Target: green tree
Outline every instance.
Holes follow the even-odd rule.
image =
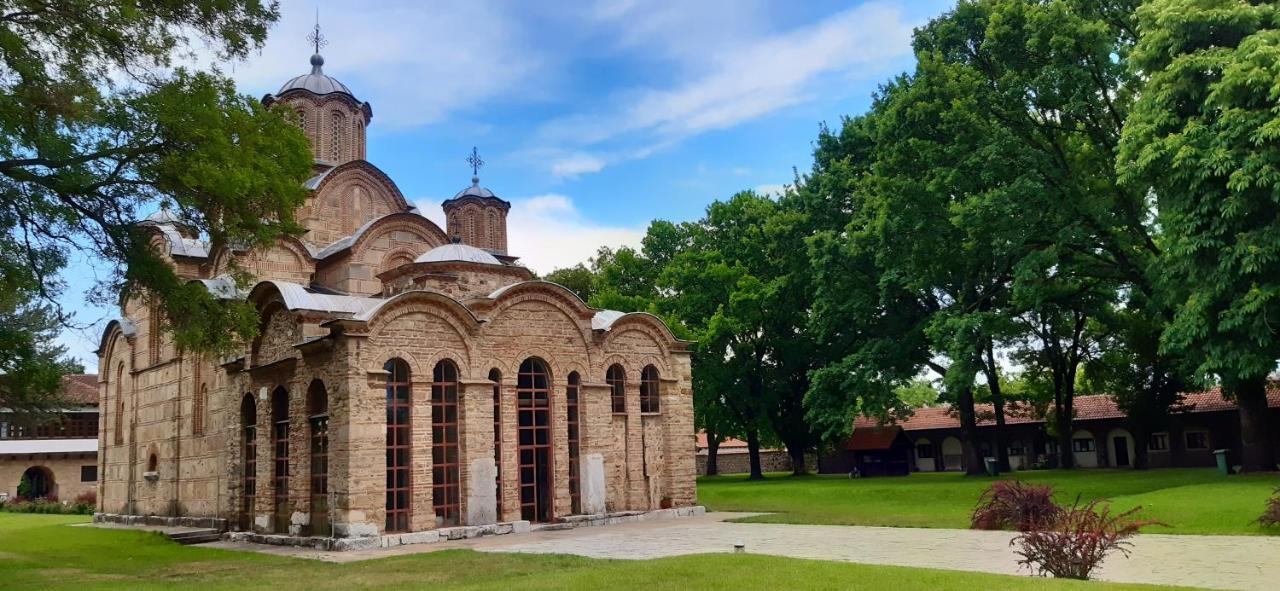
[[[1127,185],[1155,194],[1159,223],[1164,232],[1161,262],[1166,288],[1179,305],[1161,340],[1163,350],[1191,355],[1199,361],[1196,373],[1205,383],[1217,379],[1238,403],[1243,444],[1242,463],[1248,470],[1275,469],[1275,436],[1267,420],[1266,381],[1280,354],[1280,339],[1271,321],[1280,311],[1280,223],[1274,215],[1280,196],[1280,113],[1275,81],[1280,80],[1280,6],[1265,0],[1151,0],[1137,11],[1139,37],[1129,62],[1133,72],[1146,78],[1144,88],[1124,126],[1118,167]]]
[[[26,300],[27,293],[0,292],[0,350],[5,353],[0,359],[0,408],[6,409],[17,422],[28,424],[40,422],[58,417],[56,412],[67,405],[64,395],[62,375],[84,371],[79,364],[66,357],[67,348],[54,344],[58,332],[62,325],[56,313],[48,304],[32,304]],[[25,301],[13,302],[15,296]]]
[[[311,155],[302,133],[256,100],[236,93],[232,83],[217,72],[194,72],[172,67],[174,56],[189,52],[197,41],[227,59],[242,58],[262,44],[269,26],[278,18],[277,5],[256,0],[198,0],[186,3],[65,0],[57,2],[15,1],[0,8],[0,192],[0,288],[9,302],[24,291],[54,305],[62,284],[57,280],[70,252],[78,251],[113,268],[94,296],[100,303],[115,304],[118,296],[150,298],[162,304],[180,347],[225,352],[256,331],[256,317],[245,303],[221,301],[178,278],[136,222],[144,208],[165,205],[205,236],[215,246],[255,247],[296,229],[292,215],[307,195],[301,184],[310,175]]]
[[[543,279],[563,286],[569,289],[579,296],[584,301],[590,301],[594,292],[595,274],[581,263],[572,267],[557,269],[546,275]]]

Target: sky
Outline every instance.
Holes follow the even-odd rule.
[[[444,226],[440,203],[471,183],[466,159],[474,145],[482,156],[481,183],[512,204],[508,219],[509,251],[537,274],[587,261],[600,246],[638,245],[650,220],[696,220],[710,203],[747,189],[774,194],[812,165],[812,144],[823,121],[836,128],[842,117],[863,113],[880,83],[912,66],[911,30],[951,7],[951,0],[919,0],[851,2],[746,0],[549,2],[432,1],[280,1],[281,16],[262,49],[245,61],[213,64],[235,80],[240,91],[255,97],[275,92],[288,78],[308,72],[312,48],[306,39],[319,13],[326,70],[372,106],[366,158],[389,174],[420,212]],[[66,307],[82,327],[65,330],[60,339],[91,373],[96,370],[96,346],[102,329],[119,311],[84,303],[82,294],[106,268],[79,256],[67,273]]]

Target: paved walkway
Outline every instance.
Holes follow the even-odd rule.
[[[703,517],[515,535],[356,552],[320,552],[306,549],[273,547],[262,548],[272,553],[343,562],[464,547],[486,552],[554,553],[616,559],[646,559],[689,554],[733,551],[734,543],[743,542],[746,552],[800,558],[1023,575],[1017,567],[1008,532],[840,526],[729,523],[724,521],[742,514],[711,513]],[[1097,575],[1099,579],[1120,582],[1178,585],[1249,591],[1273,591],[1280,587],[1280,538],[1237,536],[1198,536],[1142,535],[1135,538],[1131,558],[1112,557]],[[210,545],[247,550],[246,545],[220,543]]]

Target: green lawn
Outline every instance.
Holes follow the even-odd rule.
[[[968,477],[955,473],[920,473],[901,478],[850,479],[844,476],[792,477],[788,475],[772,475],[763,482],[751,482],[740,476],[703,477],[698,483],[699,502],[710,510],[768,512],[773,514],[743,519],[754,522],[949,528],[968,528],[970,514],[981,492],[994,480],[986,477]],[[1254,521],[1261,514],[1266,499],[1280,484],[1280,476],[1264,475],[1222,477],[1213,469],[1167,469],[1144,471],[1121,470],[1023,471],[1007,477],[1055,485],[1059,501],[1070,503],[1078,494],[1083,499],[1109,499],[1118,510],[1142,505],[1144,517],[1164,522],[1168,527],[1152,527],[1145,530],[1154,533],[1195,534],[1280,534],[1280,529],[1264,529]]]
[[[749,555],[715,554],[646,561],[606,561],[567,556],[488,554],[455,550],[399,556],[341,565],[259,554],[180,546],[155,533],[70,526],[87,520],[83,517],[0,513],[0,589],[29,589],[86,591],[96,589],[351,589],[356,588],[441,589],[617,589],[670,590],[818,589],[973,590],[1098,591],[1155,589],[1151,587],[822,562]]]

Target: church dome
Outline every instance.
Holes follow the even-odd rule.
[[[497,265],[503,264],[491,254],[476,247],[460,243],[453,243],[436,247],[419,256],[414,262],[419,263],[442,262],[466,262]]]
[[[497,198],[495,194],[487,188],[479,186],[479,177],[473,176],[471,186],[460,191],[452,199],[460,199],[466,197],[493,198]]]
[[[142,222],[144,225],[185,225],[185,221],[165,207],[146,217]]]
[[[281,95],[294,90],[304,90],[319,95],[338,93],[346,94],[354,99],[353,93],[342,83],[336,79],[323,73],[322,67],[325,59],[318,53],[311,56],[310,62],[313,68],[309,74],[298,76],[286,82],[276,94]]]

